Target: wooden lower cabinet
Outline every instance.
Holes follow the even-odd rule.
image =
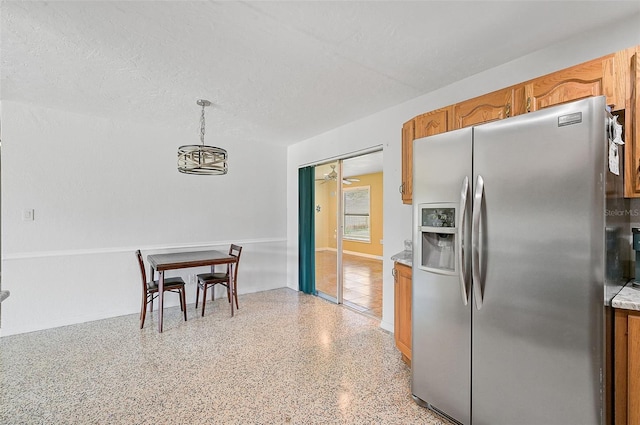
[[[411,344],[412,338],[411,329],[411,325],[412,271],[411,267],[396,262],[394,268],[394,296],[395,302],[394,311],[394,333],[396,345],[402,354],[402,358],[409,366],[411,363]]]
[[[614,369],[614,425],[640,424],[640,311],[615,309],[615,335],[614,354],[615,358]]]

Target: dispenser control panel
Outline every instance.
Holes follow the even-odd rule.
[[[420,219],[419,227],[420,239],[420,262],[419,267],[424,270],[442,274],[456,274],[457,270],[455,258],[457,247],[457,229],[456,224],[457,208],[456,204],[448,203],[450,204],[420,204]]]

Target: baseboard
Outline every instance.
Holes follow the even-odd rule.
[[[346,254],[372,259],[381,260],[383,259],[383,256],[379,256],[370,254],[363,253],[351,251],[343,250],[343,253]]]
[[[342,253],[365,258],[380,260],[383,260],[383,256],[380,256],[353,251],[343,250]],[[318,252],[323,252],[327,251],[332,252],[336,252],[337,254],[337,249],[335,248],[327,247],[324,247],[320,248],[316,248],[315,251]]]
[[[389,332],[393,334],[394,332],[394,324],[381,320],[380,324],[379,326],[384,330]]]

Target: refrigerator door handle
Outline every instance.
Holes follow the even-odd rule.
[[[474,296],[476,304],[476,309],[481,310],[483,303],[483,298],[481,282],[480,259],[480,228],[481,210],[484,194],[484,181],[481,175],[478,175],[476,182],[473,206],[472,231],[472,266],[473,286]]]
[[[464,306],[468,305],[467,280],[467,271],[465,265],[465,256],[464,256],[466,213],[467,207],[467,201],[469,189],[469,179],[466,175],[462,185],[460,201],[460,217],[458,227],[458,253],[457,258],[458,262],[460,286]]]

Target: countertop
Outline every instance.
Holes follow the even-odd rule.
[[[623,309],[640,311],[640,287],[632,287],[632,283],[630,282],[622,288],[622,289],[613,299],[611,303],[612,307],[620,309]]]
[[[412,267],[412,255],[413,257],[412,251],[408,250],[405,250],[393,255],[391,258],[393,261]]]

